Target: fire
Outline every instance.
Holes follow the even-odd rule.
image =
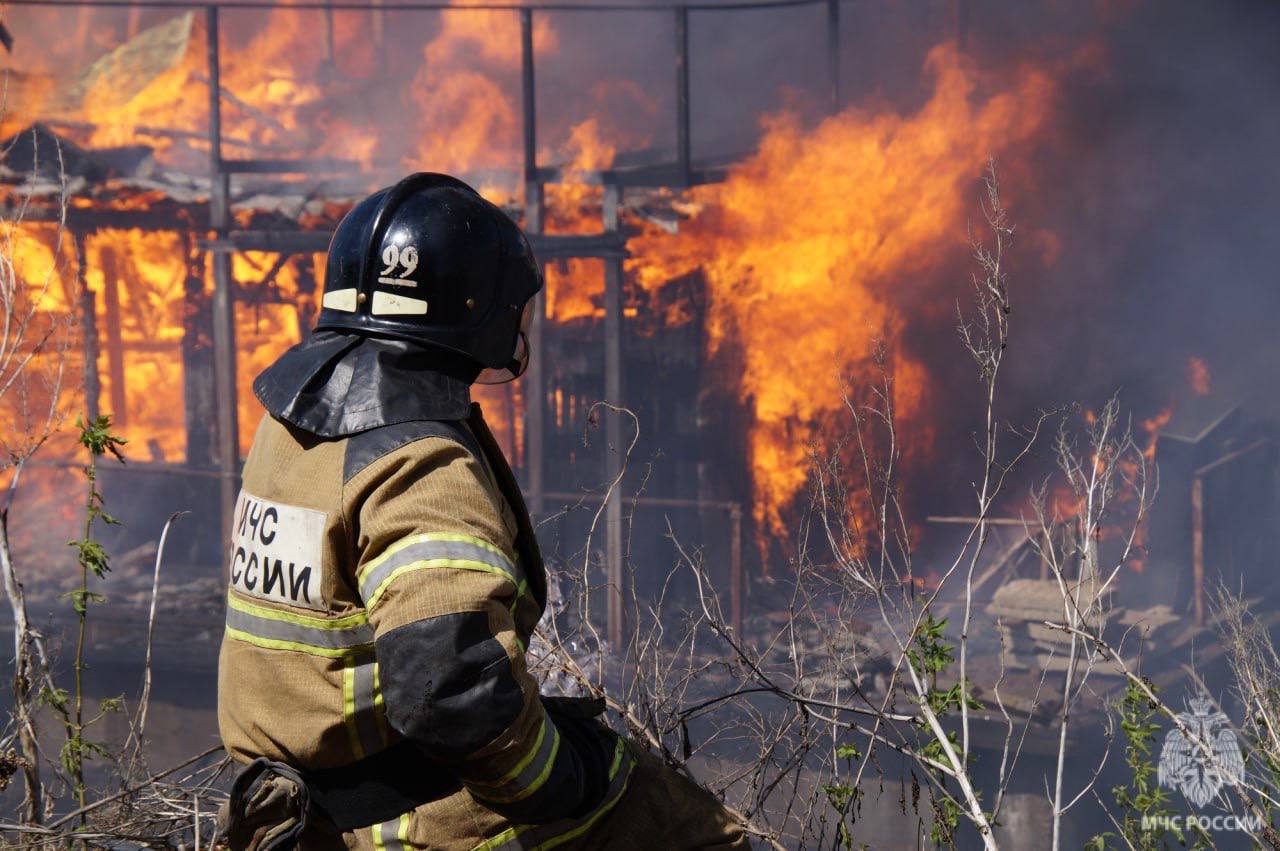
[[[596,119],[589,119],[571,128],[566,147],[572,161],[564,169],[563,182],[547,186],[547,217],[546,228],[549,233],[572,234],[601,232],[602,187],[586,183],[590,172],[608,169],[613,165],[618,143],[606,133]],[[584,319],[603,319],[604,264],[596,259],[574,258],[547,264],[547,314],[554,322],[563,323]]]
[[[912,452],[927,453],[929,380],[923,366],[896,343],[907,320],[901,308],[910,297],[912,278],[937,267],[964,232],[973,180],[987,158],[1032,139],[1044,126],[1054,86],[1048,73],[1027,67],[1016,73],[1003,91],[979,97],[979,75],[951,45],[931,51],[926,66],[936,82],[931,98],[914,114],[849,108],[807,132],[796,116],[786,113],[768,118],[758,153],[733,169],[725,183],[697,188],[692,197],[702,208],[675,237],[650,233],[632,242],[629,268],[642,288],[658,288],[674,277],[701,267],[708,286],[708,331],[711,354],[735,349],[742,363],[736,392],[753,417],[749,437],[757,522],[776,534],[785,528],[783,512],[806,483],[806,449],[839,413],[841,378],[870,379],[866,356],[876,338],[889,341],[895,379],[896,408]]]
[[[1158,439],[1161,432],[1171,419],[1174,412],[1173,406],[1171,404],[1150,417],[1142,419],[1139,424],[1141,430],[1145,436],[1145,440],[1142,444],[1143,454],[1149,462],[1155,462]]]
[[[253,380],[282,353],[309,332],[320,309],[320,294],[317,282],[323,278],[324,255],[299,256],[279,266],[279,256],[262,252],[244,252],[233,255],[233,278],[248,285],[248,297],[237,303],[237,368],[236,372],[239,433],[242,454],[248,452],[259,420],[264,412],[252,389]],[[206,286],[212,291],[211,279]]]
[[[149,145],[170,166],[176,156],[186,168],[198,163],[190,157],[207,139],[209,70],[206,65],[205,19],[189,12],[174,16],[115,46],[62,83],[55,64],[19,92],[5,126],[10,132],[33,120],[48,120],[86,146],[97,148],[137,144]],[[223,135],[231,153],[305,151],[310,155],[351,158],[368,168],[376,151],[376,133],[344,118],[341,105],[372,71],[357,60],[368,51],[365,26],[334,26],[334,56],[357,58],[344,64],[345,84],[326,85],[328,61],[308,17],[320,14],[281,6],[271,10],[265,22],[243,46],[223,32],[221,74]],[[58,57],[23,57],[38,67],[56,63]],[[32,21],[27,33],[34,36],[42,27]]]
[[[1193,392],[1198,396],[1208,395],[1211,391],[1211,373],[1205,360],[1200,357],[1193,356],[1188,359],[1187,370],[1188,381]]]
[[[466,8],[473,0],[452,3],[461,11],[444,11],[441,16],[441,32],[423,49],[423,62],[410,91],[420,140],[413,152],[411,165],[433,171],[457,172],[467,170],[511,167],[522,161],[519,152],[520,113],[518,76],[521,58],[518,48],[521,37],[519,18],[511,11]],[[533,37],[535,57],[556,51],[559,43],[545,16],[535,18]]]
[[[932,439],[931,380],[922,362],[902,341],[912,301],[924,297],[913,281],[955,259],[972,197],[972,182],[986,158],[1027,143],[1043,129],[1054,87],[1050,73],[1028,67],[993,82],[965,61],[953,46],[930,52],[933,93],[915,112],[850,108],[809,129],[791,112],[769,117],[757,153],[733,169],[725,183],[697,188],[669,200],[685,219],[675,234],[644,224],[629,244],[628,274],[642,295],[652,296],[684,276],[700,275],[707,286],[707,343],[713,364],[733,364],[734,392],[752,418],[748,438],[757,525],[774,534],[785,530],[784,513],[806,482],[808,445],[835,427],[840,413],[842,380],[866,381],[875,371],[867,355],[874,340],[886,340],[898,416],[911,454],[925,459]],[[409,167],[478,175],[490,199],[511,201],[514,187],[505,184],[520,162],[520,18],[512,11],[475,8],[466,0],[439,14],[439,29],[423,50],[412,84],[395,94],[411,132],[404,152],[376,131],[343,123],[341,104],[377,78],[367,27],[335,27],[335,51],[347,80],[326,73],[328,59],[310,22],[322,13],[280,6],[260,15],[266,24],[238,42],[228,26],[223,35],[224,130],[230,151],[342,156],[368,163],[393,154]],[[109,258],[116,266],[129,431],[146,436],[133,450],[167,462],[185,458],[181,407],[156,401],[183,398],[182,349],[189,278],[199,277],[204,299],[213,288],[208,268],[188,269],[191,249],[176,232],[164,234],[103,230],[86,240],[88,283],[102,298]],[[203,18],[186,12],[160,23],[92,62],[68,84],[20,109],[29,118],[49,112],[92,123],[85,143],[98,146],[144,141],[166,155],[186,133],[196,153],[208,116]],[[547,232],[566,235],[599,232],[602,192],[592,175],[613,166],[618,152],[644,146],[647,130],[634,118],[656,110],[652,97],[624,83],[601,81],[588,91],[593,115],[553,131],[538,156],[542,164],[564,163],[562,182],[548,186]],[[247,449],[260,410],[249,389],[253,376],[303,333],[317,306],[318,259],[236,254],[234,274],[242,289],[237,320],[241,440]],[[547,306],[553,323],[602,318],[603,263],[578,259],[549,263]],[[534,56],[544,58],[560,48],[548,14],[534,16]],[[488,406],[517,420],[519,396],[486,390]],[[104,405],[114,392],[109,353],[99,359]],[[669,303],[665,322],[689,321],[688,305]],[[514,425],[500,436],[513,448],[523,439]],[[100,303],[98,328],[109,322]]]
[[[98,373],[101,386],[100,406],[120,429],[145,438],[130,445],[131,456],[172,461],[184,458],[186,449],[182,432],[182,406],[173,402],[183,398],[181,360],[183,296],[186,276],[185,251],[181,239],[173,232],[148,233],[134,229],[103,229],[85,239],[84,277],[95,296],[95,324],[99,331]]]
[[[187,103],[183,109],[184,93],[192,90],[195,79],[205,73],[204,63],[193,39],[195,14],[185,13],[153,28],[108,53],[95,62],[62,95],[69,116],[91,122],[93,126],[86,143],[91,147],[106,147],[135,143],[138,126],[161,126],[189,132],[199,131],[207,106]],[[173,141],[162,137],[149,142],[166,149]]]

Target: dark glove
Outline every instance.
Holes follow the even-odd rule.
[[[225,837],[232,851],[291,851],[296,848],[303,831],[307,827],[310,798],[306,784],[296,770],[286,764],[258,758],[244,768],[233,783],[228,802],[219,812],[219,831]]]
[[[587,697],[543,696],[542,701],[548,713],[556,717],[576,718],[585,720],[597,717],[604,713],[606,706],[605,697]]]
[[[604,698],[584,698],[544,697],[543,702],[549,716],[560,732],[562,740],[561,748],[568,748],[580,765],[581,791],[581,804],[570,816],[578,817],[595,809],[605,797],[609,784],[609,769],[613,760],[618,736],[596,718],[605,710]]]

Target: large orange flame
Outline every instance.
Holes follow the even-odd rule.
[[[423,62],[411,90],[420,140],[414,149],[413,165],[437,172],[512,167],[520,164],[519,143],[520,114],[518,78],[521,56],[518,48],[521,36],[519,19],[513,11],[464,9],[476,0],[452,3],[461,10],[442,12],[440,33],[423,49]],[[535,56],[557,50],[556,34],[543,15],[535,19],[533,38]]]
[[[932,97],[914,114],[847,109],[808,132],[791,113],[771,117],[758,153],[732,170],[726,182],[694,190],[702,210],[673,237],[652,233],[633,242],[630,269],[642,287],[656,288],[678,275],[701,267],[708,285],[708,335],[712,354],[735,346],[742,362],[737,391],[753,418],[749,436],[757,521],[775,533],[784,529],[783,512],[806,483],[806,447],[841,404],[841,378],[867,378],[867,355],[875,338],[890,340],[896,375],[896,408],[917,452],[928,439],[924,415],[930,391],[924,368],[892,342],[907,320],[902,311],[915,279],[951,254],[940,246],[954,246],[963,235],[973,181],[986,159],[1032,138],[1044,125],[1054,84],[1046,72],[1028,68],[1015,73],[997,93],[978,98],[979,76],[953,46],[941,46],[930,52],[926,66],[936,81]]]

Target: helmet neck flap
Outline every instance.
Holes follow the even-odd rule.
[[[467,417],[471,400],[470,386],[479,368],[461,358],[403,341],[330,331],[319,331],[292,348],[256,378],[252,389],[271,416],[321,438],[345,437],[373,428],[416,420],[458,420]]]
[[[481,374],[518,376],[523,366],[520,346],[526,307],[543,285],[540,268],[523,233],[508,216],[461,181],[443,174],[419,173],[368,197],[346,215],[335,231],[328,253],[321,312],[313,335],[285,353],[255,380],[254,392],[272,416],[319,437],[337,437],[409,420],[466,418],[470,402],[470,386]]]

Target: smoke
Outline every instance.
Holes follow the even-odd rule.
[[[1012,384],[1016,396],[1030,406],[1065,398],[1094,403],[1119,387],[1130,404],[1149,410],[1193,395],[1187,362],[1198,357],[1212,374],[1212,391],[1268,414],[1280,413],[1274,394],[1256,392],[1273,382],[1280,359],[1273,319],[1280,314],[1280,242],[1272,237],[1280,211],[1280,174],[1273,162],[1280,145],[1280,113],[1271,107],[1280,91],[1280,60],[1274,48],[1280,35],[1280,6],[1259,1],[1204,5],[1142,4],[1101,23],[1094,33],[1102,58],[1102,68],[1085,68],[1063,81],[1057,134],[1030,163],[1035,190],[1015,202],[1017,219],[1028,230],[1044,229],[1054,234],[1057,250],[1039,266],[1019,269],[1023,301]],[[1016,33],[995,33],[1001,44],[1020,43]]]

